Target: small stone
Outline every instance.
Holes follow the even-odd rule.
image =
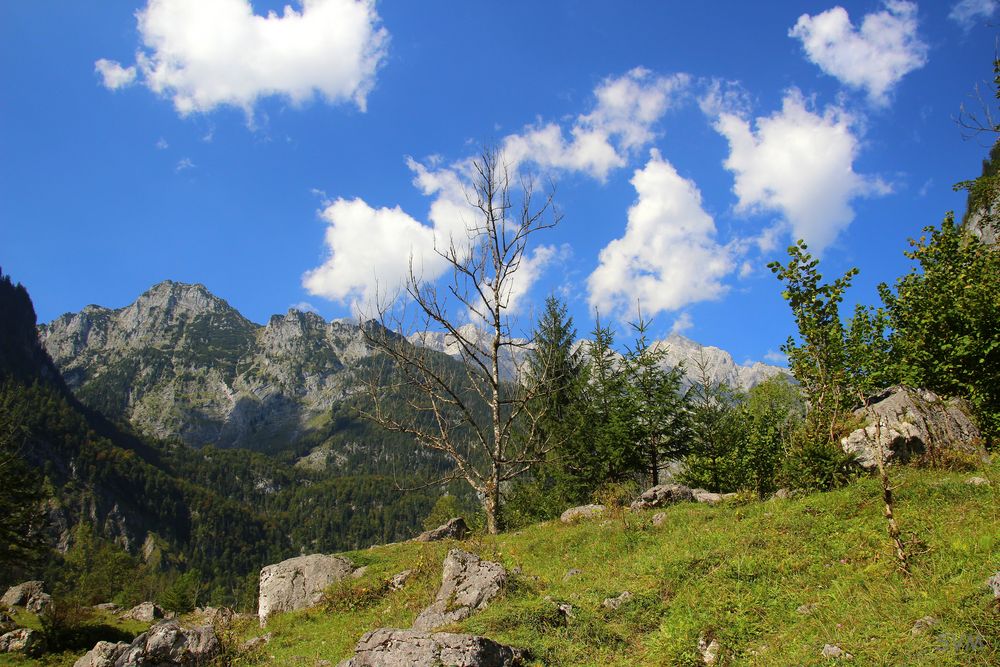
[[[699,636],[698,646],[698,650],[702,657],[702,660],[705,665],[715,665],[717,661],[719,651],[721,647],[717,639],[705,635]]]
[[[935,617],[928,615],[916,621],[911,629],[911,636],[917,636],[923,634],[937,624],[938,621]]]
[[[469,531],[468,527],[464,519],[460,517],[456,517],[451,519],[444,524],[435,529],[424,532],[412,540],[418,542],[429,542],[450,539],[461,540],[465,538]]]
[[[842,659],[849,660],[853,659],[853,655],[845,651],[838,646],[830,644],[825,644],[821,652],[822,656],[827,658]]]
[[[793,493],[790,489],[786,488],[780,488],[772,495],[772,499],[784,500],[792,498]]]
[[[990,578],[986,580],[986,586],[991,589],[996,600],[1000,601],[1000,570]]]
[[[401,590],[405,585],[407,581],[413,573],[413,569],[407,569],[395,575],[390,579],[389,586],[390,590]]]
[[[575,568],[570,568],[565,574],[563,578],[564,582],[578,575],[582,574],[582,570]]]
[[[655,527],[661,527],[666,523],[667,515],[665,512],[659,512],[654,515],[652,519],[652,525]]]
[[[252,638],[245,641],[240,645],[239,650],[240,653],[245,653],[257,650],[269,643],[272,637],[272,633],[269,632],[264,635]]]
[[[573,523],[583,519],[588,519],[601,516],[606,510],[606,506],[598,504],[591,504],[567,509],[561,515],[559,520],[563,523]]]
[[[965,480],[965,484],[977,486],[991,486],[991,482],[987,479],[979,476],[975,476]]]
[[[796,610],[797,613],[803,615],[811,615],[815,609],[817,605],[814,603],[807,603],[798,607]]]
[[[612,610],[616,610],[633,597],[632,593],[628,591],[624,591],[619,596],[606,598],[602,603],[602,607]]]

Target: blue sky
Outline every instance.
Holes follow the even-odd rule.
[[[93,303],[119,308],[161,279],[202,283],[258,323],[299,303],[329,318],[344,317],[371,298],[375,276],[385,286],[397,278],[409,255],[425,256],[434,239],[454,228],[466,163],[482,144],[501,145],[516,168],[553,180],[563,221],[531,248],[516,308],[527,317],[549,292],[566,297],[581,335],[592,326],[594,310],[621,324],[640,301],[658,338],[673,330],[731,351],[738,361],[771,359],[793,327],[777,282],[764,266],[800,235],[822,252],[824,273],[832,278],[854,265],[862,270],[847,301],[876,302],[875,286],[907,271],[906,240],[965,202],[951,184],[978,174],[987,139],[964,140],[953,119],[979,83],[990,101],[996,1],[853,2],[395,2],[218,0],[72,2],[36,0],[0,6],[0,267],[29,288],[42,322]]]

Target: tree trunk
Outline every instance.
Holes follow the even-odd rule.
[[[657,486],[659,483],[659,476],[658,472],[659,464],[657,448],[655,443],[651,445],[650,452],[651,474],[652,486]]]
[[[502,515],[500,497],[500,488],[498,476],[494,474],[494,478],[488,483],[484,500],[484,508],[486,515],[486,529],[489,534],[494,535],[498,534],[502,528]]]

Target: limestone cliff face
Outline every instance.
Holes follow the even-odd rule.
[[[140,430],[159,437],[175,436],[192,445],[239,446],[265,450],[280,449],[356,389],[355,366],[370,353],[357,324],[338,321],[328,323],[315,314],[291,310],[283,316],[273,316],[265,327],[252,322],[202,286],[167,281],[156,285],[127,307],[115,310],[92,305],[39,327],[41,340],[71,388],[81,399],[110,416],[125,418]]]

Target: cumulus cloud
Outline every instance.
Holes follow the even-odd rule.
[[[852,130],[853,118],[841,108],[829,107],[821,114],[811,111],[799,91],[791,90],[785,94],[781,111],[755,120],[756,130],[748,120],[735,113],[722,112],[715,121],[715,129],[729,141],[730,153],[723,165],[734,174],[734,193],[738,199],[736,211],[746,213],[775,212],[780,213],[795,239],[803,238],[817,254],[823,251],[855,217],[850,201],[860,196],[889,193],[889,186],[877,178],[860,175],[854,171],[853,164],[859,149],[859,143]],[[774,231],[768,229],[757,242],[762,249],[772,246]]]
[[[949,14],[949,18],[957,23],[963,30],[968,31],[975,25],[978,20],[984,20],[992,18],[997,8],[997,0],[962,0],[955,4]]]
[[[643,68],[635,68],[622,76],[606,78],[594,91],[596,103],[592,111],[576,117],[567,132],[560,124],[552,122],[528,127],[520,132],[507,136],[502,143],[505,154],[515,166],[529,161],[541,168],[583,172],[603,182],[611,170],[626,166],[629,155],[649,143],[655,136],[654,127],[664,114],[683,97],[690,83],[689,75],[658,76]]]
[[[115,90],[129,85],[133,83],[136,77],[136,70],[135,66],[123,67],[117,62],[104,59],[100,59],[95,62],[95,71],[101,75],[103,84],[107,88],[111,90]]]
[[[330,103],[353,101],[362,111],[375,81],[375,74],[386,53],[389,33],[382,27],[373,0],[300,0],[301,11],[287,4],[280,15],[272,11],[265,16],[255,14],[249,0],[148,0],[147,6],[136,14],[142,46],[136,53],[136,65],[124,68],[117,62],[101,59],[95,64],[107,87],[116,88],[135,79],[137,67],[145,86],[171,99],[180,115],[209,111],[223,104],[240,107],[250,114],[257,99],[277,94],[299,104],[318,95]]]
[[[625,235],[612,241],[599,254],[599,265],[588,279],[590,305],[600,311],[624,318],[634,315],[637,304],[650,318],[661,312],[677,310],[691,303],[718,298],[728,290],[721,280],[734,270],[733,249],[717,242],[714,220],[702,208],[701,193],[693,182],[680,176],[671,163],[653,149],[646,165],[635,172],[631,181],[636,190],[637,200],[628,211]]]
[[[175,171],[179,173],[186,170],[192,169],[196,167],[195,163],[188,157],[185,157],[178,161],[175,167]]]
[[[803,14],[789,32],[789,36],[800,40],[809,60],[826,72],[850,87],[865,89],[873,103],[880,105],[887,105],[890,90],[908,73],[926,64],[928,47],[917,34],[917,5],[903,0],[886,0],[884,9],[864,16],[859,29],[853,25],[846,10],[838,6],[814,16]]]

